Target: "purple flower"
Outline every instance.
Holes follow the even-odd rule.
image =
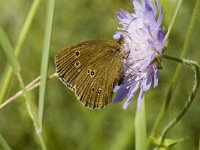
[[[158,0],[154,1],[156,5],[153,5],[151,0],[142,0],[142,3],[140,3],[136,0],[133,0],[134,10],[135,8],[135,13],[130,13],[121,9],[118,13],[118,17],[122,26],[119,30],[113,37],[116,39],[124,38],[124,43],[123,45],[126,52],[129,53],[128,57],[125,61],[124,66],[124,79],[123,83],[119,85],[114,88],[114,92],[118,92],[114,100],[115,103],[122,101],[127,95],[128,97],[122,108],[126,109],[132,100],[138,90],[141,89],[138,97],[137,105],[137,109],[139,110],[141,102],[145,92],[149,90],[154,80],[154,87],[158,86],[158,72],[159,60],[162,55],[162,50],[166,43],[166,40],[164,40],[165,32],[160,26],[162,22],[162,17],[163,11],[161,7],[158,11]]]

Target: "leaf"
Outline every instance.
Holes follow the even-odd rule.
[[[53,20],[54,9],[54,5],[55,1],[53,0],[49,0],[47,4],[47,11],[46,22],[44,38],[43,47],[42,61],[41,66],[41,72],[40,70],[41,78],[41,82],[39,90],[39,106],[38,112],[39,126],[41,129],[42,131],[42,120],[43,116],[44,102],[45,97],[46,83],[47,77],[48,65],[50,46],[51,36]]]
[[[173,139],[175,140],[169,139],[165,139],[163,143],[164,147],[171,147],[177,144],[186,140],[188,138],[181,138],[179,139]]]
[[[187,138],[172,139],[166,139],[162,142],[164,143],[160,143],[160,138],[161,140],[160,136],[156,135],[155,134],[152,138],[152,143],[156,145],[158,148],[158,150],[166,150],[170,147],[174,146],[175,145],[186,140]]]
[[[0,25],[0,44],[1,44],[3,49],[8,61],[10,64],[15,74],[18,74],[20,71],[20,67],[19,63],[15,54],[15,52],[6,34]]]
[[[1,135],[0,133],[0,142],[4,150],[11,150],[10,146],[8,145],[6,141]]]

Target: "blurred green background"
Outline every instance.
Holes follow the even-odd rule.
[[[45,102],[43,126],[44,138],[49,150],[130,150],[135,148],[134,126],[134,122],[136,107],[136,100],[133,101],[126,111],[122,110],[123,103],[117,104],[111,104],[103,110],[91,110],[83,107],[76,99],[74,93],[67,88],[56,78],[52,78],[47,84]],[[116,14],[120,7],[133,13],[132,0],[57,0],[55,4],[55,8],[49,63],[49,75],[55,72],[54,57],[57,52],[62,48],[70,44],[91,39],[111,39],[119,26]],[[40,149],[32,122],[26,110],[25,101],[22,96],[4,108],[0,110],[0,133],[6,140],[13,150],[35,150]],[[47,0],[41,2],[39,9],[34,19],[21,53],[19,59],[22,69],[22,74],[26,84],[36,78],[40,72],[40,68],[46,12]],[[189,139],[171,148],[174,150],[193,150],[197,149],[200,136],[200,94],[198,93],[189,111],[173,130],[169,133],[168,137],[175,138],[187,137]],[[18,1],[14,0],[0,0],[0,24],[4,28],[12,43],[15,47],[23,24],[33,1],[22,0]],[[146,106],[147,128],[149,134],[157,116],[163,101],[165,99],[169,85],[177,64],[163,59],[163,68],[160,72],[159,86],[146,93]],[[182,48],[187,30],[195,3],[195,0],[185,1],[182,5],[172,30],[169,40],[169,44],[166,53],[175,56],[179,56]],[[183,108],[186,98],[191,90],[194,77],[190,68],[184,67],[180,77],[178,86],[168,112],[165,116],[159,131]],[[193,60],[200,62],[200,12],[198,18],[192,38],[187,58]],[[163,26],[166,30],[170,23],[172,16],[177,5],[177,0],[162,0],[161,3],[164,8],[164,19]],[[18,82],[14,77],[6,98],[8,98],[16,93],[20,88]],[[4,71],[7,61],[2,50],[0,50],[0,79],[2,79]],[[38,99],[38,88],[31,92],[31,99],[37,103]]]

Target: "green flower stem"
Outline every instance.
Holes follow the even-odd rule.
[[[186,65],[190,67],[194,70],[195,78],[195,80],[191,94],[189,96],[187,101],[186,102],[185,106],[181,112],[166,126],[162,132],[160,142],[160,144],[162,144],[167,134],[180,120],[188,110],[193,101],[196,94],[199,88],[200,82],[200,67],[198,63],[196,62],[184,59],[182,59],[166,55],[164,55],[163,58],[165,58],[169,60],[170,60]]]
[[[145,107],[145,99],[144,97],[141,103],[141,106],[140,111],[136,110],[135,123],[135,149],[138,150],[147,150],[147,139],[146,126],[146,122]]]
[[[199,12],[198,11],[199,6],[200,2],[200,0],[196,0],[195,8],[194,8],[191,21],[190,20],[189,28],[188,28],[184,44],[181,54],[180,58],[185,58],[188,52],[188,49],[190,45],[192,34],[193,33],[197,18]],[[170,85],[166,99],[166,102],[164,102],[163,111],[166,112],[168,108],[170,103],[176,87],[177,85],[178,79],[182,70],[182,66],[183,65],[179,64],[176,70],[171,83]]]
[[[161,110],[154,125],[150,135],[149,142],[155,133],[155,132],[159,126],[162,120],[165,113],[168,109],[170,103],[176,87],[178,80],[178,78],[180,74],[182,69],[182,65],[179,64],[176,70],[169,87],[167,96],[161,108]],[[192,16],[187,33],[184,44],[181,55],[181,59],[182,58],[186,57],[191,40],[192,34],[194,29],[198,14],[198,10],[200,2],[200,0],[196,0],[195,8],[194,8]],[[171,23],[167,34],[165,38],[169,37],[170,32],[173,24],[175,20],[178,10],[179,9],[182,2],[182,0],[179,0],[177,8],[175,12]]]
[[[39,4],[41,0],[34,0],[34,1],[29,12],[25,22],[23,26],[17,43],[15,49],[15,53],[17,57],[20,54],[22,46],[24,42],[31,25],[34,17],[37,11]],[[0,103],[2,102],[6,95],[9,88],[9,86],[12,80],[13,73],[11,67],[10,68],[7,64],[3,77],[2,81],[1,79],[0,92],[1,90],[0,95]]]
[[[175,11],[173,15],[172,20],[168,28],[167,34],[165,36],[165,40],[167,40],[168,39],[171,32],[171,30],[174,24],[176,18],[181,5],[183,0],[179,0]]]
[[[7,105],[19,97],[23,95],[23,90],[22,90],[18,92],[13,96],[11,97],[6,100],[5,101],[5,102],[0,105],[0,111],[2,109]],[[34,89],[40,85],[40,76],[38,77],[31,82],[25,87],[27,91],[28,92]],[[55,73],[51,75],[47,78],[50,79],[58,76],[57,75],[57,74]]]

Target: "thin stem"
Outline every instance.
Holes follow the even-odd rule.
[[[26,104],[28,112],[34,124],[35,129],[36,131],[36,135],[37,133],[42,149],[42,150],[46,150],[46,147],[44,141],[42,137],[42,134],[39,130],[38,125],[38,121],[37,121],[38,119],[36,118],[34,106],[31,104],[31,100],[28,95],[27,93],[27,89],[25,87],[21,74],[19,74],[21,73],[17,74],[17,78],[18,78],[20,84],[23,91],[23,94],[26,100]]]
[[[18,56],[21,50],[23,44],[26,38],[28,32],[32,23],[34,17],[36,13],[41,0],[34,0],[33,4],[32,5],[28,14],[27,19],[26,19],[21,31],[17,44],[15,48],[15,52],[17,56]]]
[[[165,138],[167,134],[181,119],[188,110],[193,101],[196,94],[199,88],[200,82],[200,67],[198,63],[196,62],[184,59],[182,59],[166,55],[164,55],[163,58],[165,58],[169,60],[175,61],[179,63],[187,65],[193,69],[195,74],[195,80],[193,88],[191,94],[189,96],[187,101],[186,102],[185,106],[181,112],[165,127],[161,135],[161,139],[160,141],[161,145],[162,143]]]
[[[167,111],[173,95],[177,85],[178,79],[182,69],[182,65],[179,64],[177,68],[176,69],[175,73],[170,84],[167,95],[165,101],[164,101],[159,114],[151,132],[149,140],[149,144],[151,139],[152,138],[160,124],[166,111]],[[195,7],[193,11],[192,17],[187,32],[184,44],[181,55],[181,59],[182,58],[186,57],[191,40],[192,34],[194,29],[198,14],[198,10],[200,2],[200,0],[196,0]],[[178,5],[173,17],[174,19],[177,14],[176,14],[180,8],[179,4],[181,4],[182,0],[179,0]],[[170,31],[168,31],[168,32],[166,36],[167,38],[169,35]],[[174,21],[172,19],[172,24],[171,22],[170,26],[173,26],[172,25]],[[171,30],[171,27],[168,29]]]
[[[41,146],[42,150],[46,150],[47,149],[42,135],[42,131],[40,127],[38,119],[36,114],[36,110],[35,106],[31,101],[27,94],[27,90],[25,86],[20,73],[16,75],[18,76],[17,77],[22,88],[23,94],[26,99],[26,104],[28,112],[33,122],[36,132],[37,135],[39,139]],[[41,78],[39,77],[38,77],[27,86],[28,87],[30,88],[32,86],[37,87],[33,85],[37,84],[39,86],[38,82],[35,81],[37,81]],[[55,76],[55,75],[56,74],[52,75],[49,77]],[[34,83],[36,84],[33,84]]]
[[[27,102],[31,101],[27,94],[27,90],[23,81],[22,77],[20,73],[18,73],[17,76],[17,78],[19,82],[23,92],[23,94],[26,100],[26,102],[29,101]],[[29,114],[35,125],[37,123],[35,123],[37,119],[36,120],[33,114],[34,113],[31,108],[27,107]]]
[[[18,92],[13,96],[6,100],[5,101],[5,102],[0,105],[0,109],[1,109],[6,106],[6,105],[10,103],[17,98],[23,95],[23,90],[22,90]],[[40,77],[37,78],[30,83],[25,87],[28,92],[39,86],[41,84],[37,81],[39,81]]]
[[[14,95],[6,100],[5,101],[5,102],[0,105],[0,110],[13,101],[24,94],[23,90],[22,90],[18,92]],[[31,91],[40,85],[40,81],[38,80],[40,80],[40,76],[38,77],[28,84],[25,88],[27,91],[27,92]],[[55,73],[51,75],[47,78],[50,79],[58,76],[57,75],[57,74]]]
[[[39,139],[42,149],[43,150],[47,150],[46,146],[44,142],[43,137],[41,133],[42,132],[37,132]]]
[[[173,15],[172,19],[168,28],[168,31],[166,35],[165,36],[165,40],[168,39],[171,32],[171,30],[174,24],[176,18],[181,5],[183,0],[179,0],[175,11]]]

